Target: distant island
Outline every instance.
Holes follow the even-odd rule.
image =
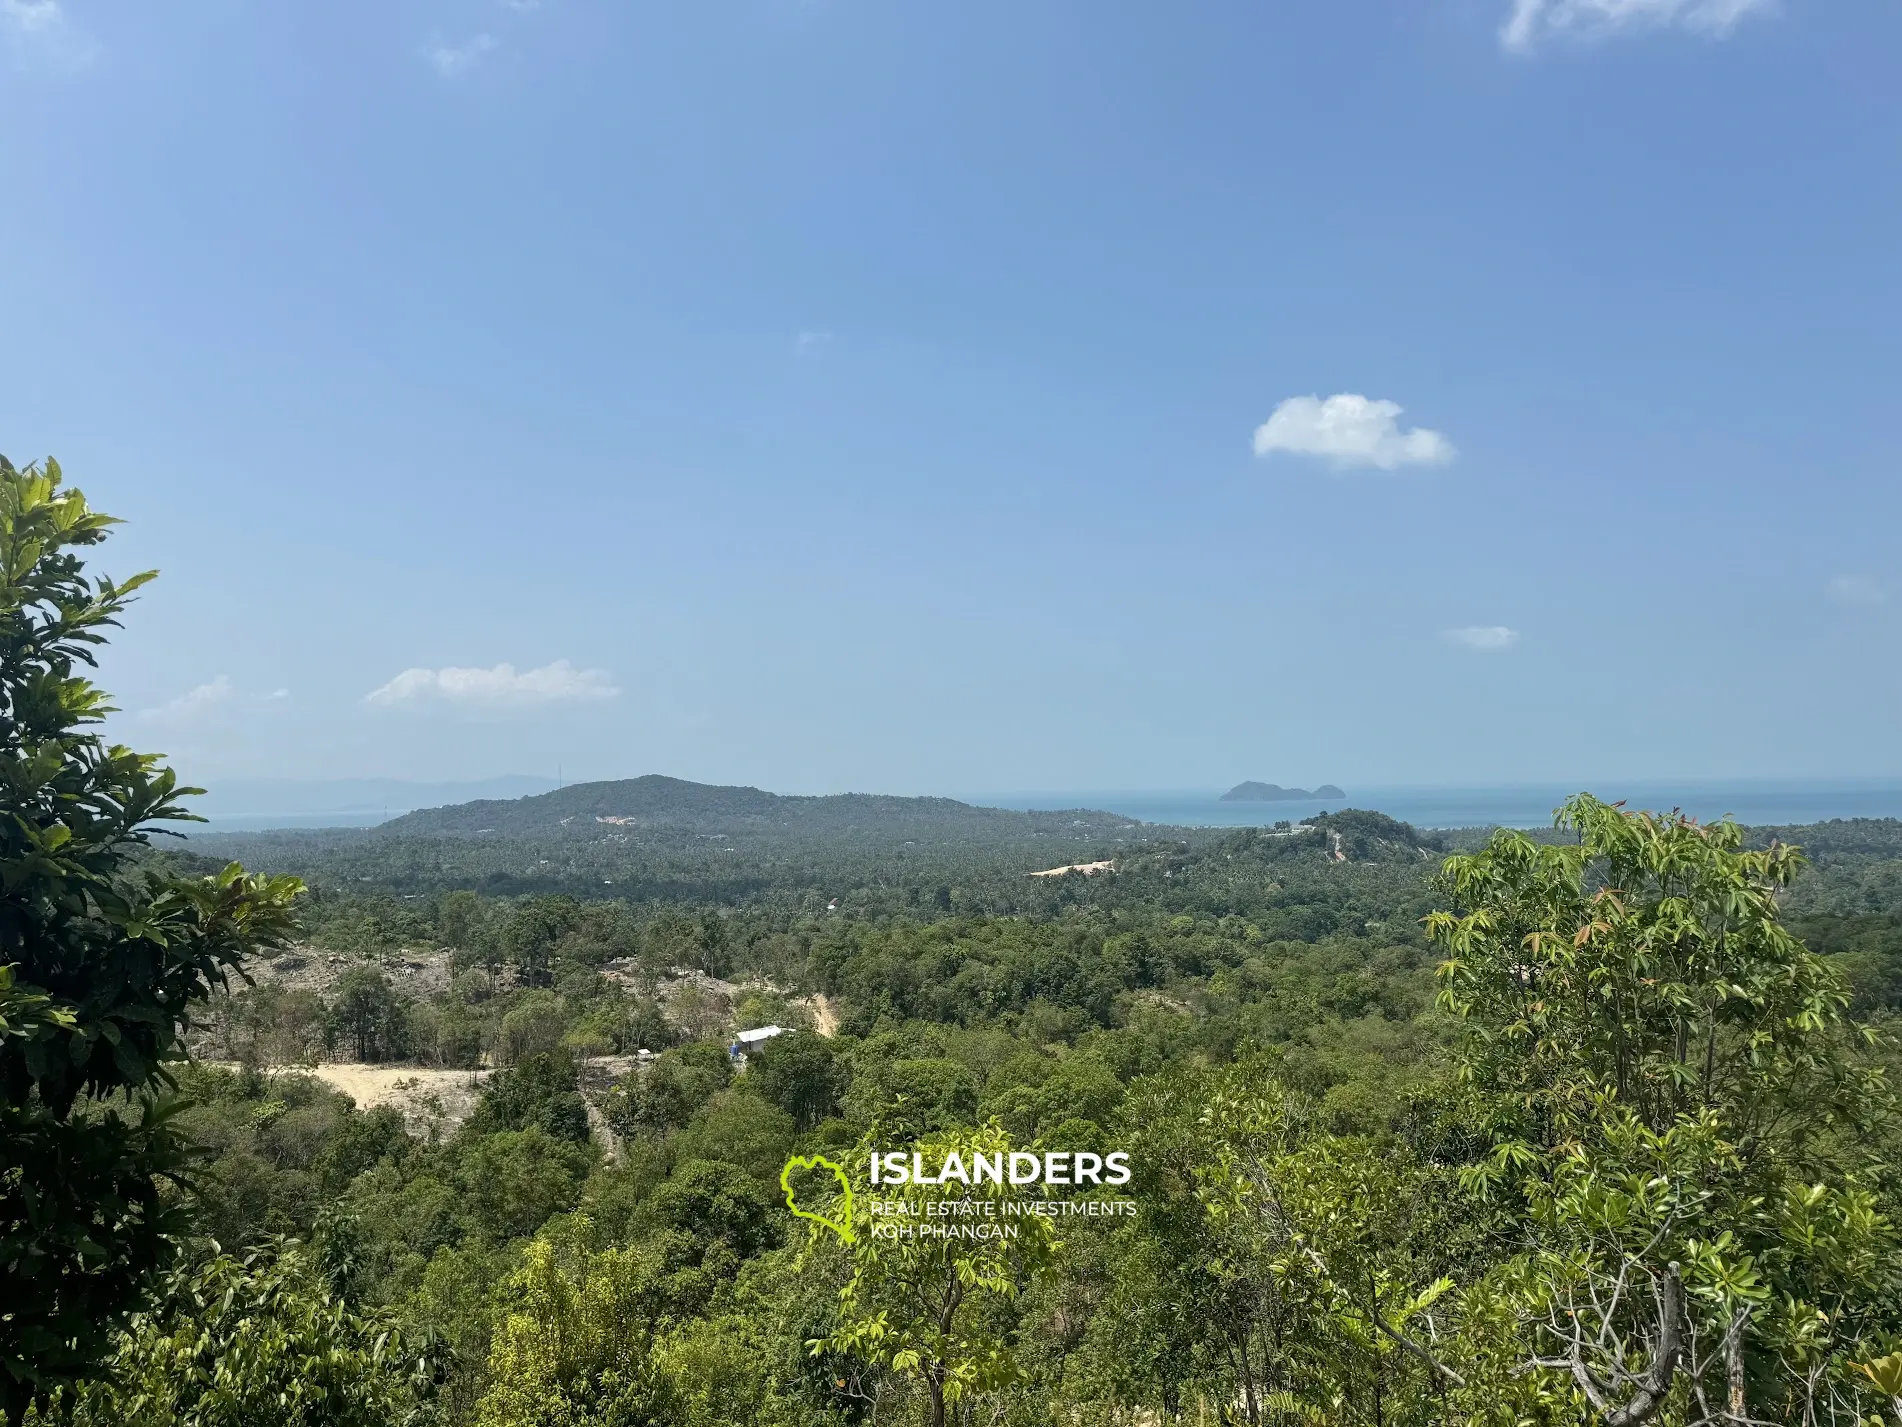
[[[1341,800],[1346,797],[1344,791],[1332,784],[1321,785],[1312,790],[1289,787],[1246,780],[1222,795],[1221,801],[1250,801],[1254,802],[1285,801]]]

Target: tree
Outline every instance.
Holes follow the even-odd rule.
[[[854,1067],[852,1084],[844,1099],[847,1115],[862,1125],[880,1123],[889,1139],[911,1138],[969,1123],[976,1117],[979,1101],[977,1085],[971,1070],[959,1061],[948,1059],[891,1059],[861,1054]]]
[[[1080,1055],[1067,1058],[1037,1085],[1015,1085],[987,1096],[983,1113],[995,1117],[1014,1134],[1031,1140],[1073,1120],[1105,1125],[1123,1096],[1123,1087],[1108,1066],[1095,1057]],[[1060,1137],[1065,1148],[1077,1147],[1074,1137]]]
[[[794,1029],[769,1041],[750,1057],[744,1081],[764,1097],[794,1117],[800,1129],[808,1131],[837,1110],[843,1074],[831,1042],[811,1032]]]
[[[942,1197],[936,1185],[879,1186],[878,1199],[911,1206],[904,1216],[873,1216],[861,1200],[853,1209],[852,1276],[840,1294],[839,1323],[831,1337],[808,1344],[815,1355],[829,1350],[857,1357],[911,1378],[925,1393],[928,1427],[945,1427],[948,1408],[1004,1387],[1018,1376],[1002,1314],[1024,1288],[1052,1271],[1057,1242],[1053,1219],[1042,1215],[1009,1213],[1021,1200],[1013,1187],[990,1181],[960,1187],[956,1197],[975,1211],[946,1217],[929,1215],[928,1206]],[[916,1146],[925,1163],[936,1165],[954,1151],[968,1167],[978,1154],[1008,1158],[1013,1148],[1008,1136],[995,1128],[952,1132],[925,1140]],[[956,1230],[993,1230],[987,1237],[966,1237]],[[896,1237],[879,1231],[895,1225]]]
[[[107,1343],[170,1254],[171,1213],[159,1195],[159,1180],[178,1171],[183,1155],[162,1099],[189,1015],[251,952],[286,939],[297,880],[248,876],[236,864],[200,880],[173,875],[146,853],[154,823],[188,818],[174,774],[152,756],[107,743],[93,728],[111,710],[105,694],[80,674],[150,572],[120,583],[86,576],[78,551],[103,541],[112,522],[62,485],[58,464],[17,469],[0,456],[0,965],[11,966],[15,999],[31,1016],[6,1015],[12,1033],[0,1037],[0,1271],[8,1290],[0,1316],[0,1407],[16,1422],[33,1399],[96,1368]]]
[[[507,1064],[534,1055],[554,1052],[560,1044],[567,1025],[567,1014],[559,998],[551,991],[538,990],[527,993],[502,1019],[498,1049],[500,1058]]]
[[[563,1054],[543,1053],[527,1056],[512,1068],[496,1072],[484,1087],[478,1106],[465,1127],[465,1135],[480,1135],[502,1130],[517,1131],[535,1126],[556,1138],[584,1145],[590,1137],[586,1103],[578,1090],[578,1071],[572,1059]]]
[[[522,1267],[509,1280],[507,1296],[512,1306],[498,1326],[489,1353],[489,1387],[477,1407],[476,1427],[664,1427],[674,1416],[669,1389],[652,1360],[652,1338],[663,1309],[655,1288],[656,1268],[650,1257],[632,1249],[614,1249],[564,1266],[551,1242],[538,1238],[526,1248]]]
[[[1900,1326],[1886,1300],[1902,1259],[1871,1187],[1879,1170],[1861,1148],[1869,1120],[1894,1108],[1877,1075],[1859,1069],[1838,978],[1781,924],[1779,898],[1804,863],[1793,847],[1745,848],[1739,827],[1634,813],[1580,795],[1559,814],[1577,843],[1542,847],[1521,834],[1500,831],[1480,853],[1448,860],[1441,881],[1456,907],[1432,915],[1429,929],[1447,950],[1441,1003],[1466,1023],[1463,1065],[1491,1152],[1466,1177],[1478,1192],[1520,1196],[1531,1246],[1510,1275],[1533,1340],[1524,1368],[1541,1370],[1555,1393],[1614,1427],[1633,1427],[1684,1401],[1687,1422],[1806,1421],[1841,1410],[1858,1419],[1870,1384],[1854,1369]]]
[[[311,990],[258,985],[239,992],[223,1007],[223,1039],[227,1055],[245,1065],[259,1069],[280,1064],[313,1064],[320,1059],[329,1027],[329,1012],[318,995]]]
[[[697,1044],[666,1050],[644,1069],[639,1069],[611,1095],[606,1113],[617,1134],[630,1138],[639,1136],[660,1137],[687,1124],[694,1114],[732,1080],[731,1061],[719,1046]]]
[[[476,939],[484,929],[484,908],[482,899],[475,893],[464,888],[445,892],[437,903],[437,925],[440,938],[459,953],[467,953],[476,949]]]
[[[1363,1423],[1397,1427],[1449,1421],[1444,1397],[1465,1375],[1446,1359],[1464,1307],[1450,1275],[1475,1248],[1450,1173],[1426,1164],[1397,1138],[1329,1135],[1313,1103],[1275,1079],[1275,1057],[1251,1056],[1221,1069],[1201,1069],[1142,1083],[1128,1112],[1128,1146],[1141,1210],[1087,1348],[1107,1391],[1126,1401],[1179,1412],[1189,1389],[1234,1406],[1225,1421]]]
[[[1445,1422],[1448,1390],[1466,1386],[1466,1375],[1445,1360],[1463,1306],[1448,1268],[1457,1267],[1467,1214],[1449,1174],[1419,1163],[1404,1142],[1315,1132],[1312,1107],[1250,1066],[1220,1073],[1202,1097],[1198,1161],[1190,1170],[1213,1250],[1193,1267],[1213,1280],[1216,1301],[1235,1314],[1225,1352],[1249,1423],[1280,1417],[1390,1427]]]
[[[329,1031],[333,1046],[337,1040],[348,1041],[357,1060],[373,1062],[396,1058],[408,1052],[408,1008],[380,969],[361,964],[351,968],[339,979],[336,998],[329,1010]]]
[[[532,1235],[551,1215],[572,1208],[595,1159],[586,1147],[550,1136],[537,1125],[527,1129],[464,1137],[457,1143],[456,1186],[461,1192],[460,1211],[493,1241]]]
[[[668,1147],[678,1164],[695,1158],[723,1160],[742,1167],[764,1184],[774,1184],[799,1135],[792,1116],[757,1096],[736,1088],[717,1093],[672,1140]]]
[[[655,1347],[655,1359],[674,1392],[674,1415],[669,1427],[839,1427],[869,1420],[863,1413],[838,1413],[841,1399],[862,1407],[864,1394],[854,1398],[838,1387],[837,1358],[809,1356],[804,1344],[836,1308],[836,1285],[828,1274],[813,1272],[814,1264],[793,1252],[774,1252],[746,1262],[703,1317],[674,1324]]]
[[[318,1156],[315,1166],[323,1192],[332,1197],[342,1194],[357,1175],[383,1160],[402,1161],[411,1153],[415,1145],[407,1133],[401,1112],[388,1105],[341,1116]]]
[[[513,908],[501,929],[500,939],[503,956],[516,970],[523,985],[546,986],[551,982],[555,946],[574,925],[579,908],[571,898],[559,896],[525,898]]]
[[[428,1335],[408,1335],[382,1316],[341,1302],[304,1249],[279,1241],[236,1257],[221,1255],[172,1273],[157,1310],[136,1315],[118,1342],[109,1377],[65,1391],[58,1406],[42,1415],[49,1427],[248,1427],[265,1422],[291,1427],[397,1427],[420,1422],[447,1365],[441,1346]]]
[[[782,1213],[754,1178],[736,1165],[714,1160],[690,1160],[680,1165],[654,1195],[649,1208],[658,1224],[690,1234],[699,1245],[722,1244],[742,1259],[778,1242]]]

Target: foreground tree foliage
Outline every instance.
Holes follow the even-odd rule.
[[[149,573],[120,583],[85,575],[78,551],[101,542],[112,522],[62,485],[57,465],[19,470],[0,457],[0,967],[0,1183],[0,1407],[16,1422],[32,1399],[96,1370],[108,1340],[167,1261],[177,1216],[160,1187],[184,1162],[162,1096],[188,1014],[253,950],[283,941],[297,881],[246,876],[236,864],[205,878],[178,877],[141,859],[153,823],[184,817],[174,776],[155,759],[105,742],[92,728],[110,711],[105,695],[79,673]]]
[[[1448,949],[1442,1002],[1467,1025],[1462,1069],[1490,1147],[1464,1176],[1474,1194],[1513,1202],[1525,1246],[1498,1275],[1521,1312],[1524,1360],[1560,1399],[1614,1427],[1656,1420],[1689,1423],[1856,1421],[1882,1408],[1865,1365],[1895,1343],[1899,1255],[1894,1225],[1874,1192],[1885,1168],[1869,1150],[1896,1107],[1880,1074],[1859,1060],[1840,979],[1781,924],[1779,898],[1803,863],[1791,847],[1744,850],[1740,828],[1632,813],[1580,796],[1561,813],[1578,842],[1544,847],[1503,831],[1478,855],[1449,859],[1441,879],[1456,908],[1434,914],[1431,931]]]
[[[665,1305],[664,1268],[653,1258],[630,1249],[609,1250],[564,1267],[553,1244],[542,1240],[529,1248],[524,1266],[508,1283],[513,1306],[500,1323],[488,1361],[492,1383],[476,1411],[478,1427],[568,1427],[572,1424],[611,1423],[618,1427],[658,1427],[670,1420],[670,1387],[654,1363],[653,1338]]]
[[[413,1341],[386,1318],[350,1305],[333,1279],[298,1246],[276,1244],[235,1257],[220,1254],[172,1272],[156,1296],[163,1307],[135,1316],[117,1344],[110,1378],[65,1391],[37,1420],[56,1427],[249,1427],[266,1422],[291,1427],[407,1427],[430,1420],[429,1406],[445,1364],[439,1346],[427,1336]]]
[[[828,1351],[890,1371],[918,1387],[927,1427],[944,1427],[962,1403],[980,1400],[1014,1383],[1021,1374],[1011,1340],[1016,1316],[1009,1309],[1023,1290],[1051,1274],[1060,1239],[1054,1221],[1038,1215],[1009,1215],[1020,1197],[995,1181],[985,1181],[954,1198],[978,1212],[935,1221],[925,1216],[941,1196],[915,1184],[873,1190],[884,1204],[900,1206],[907,1212],[893,1218],[859,1210],[852,1215],[851,1272],[839,1295],[839,1323],[830,1337],[808,1345],[815,1356]],[[980,1155],[1004,1164],[1015,1147],[1002,1131],[994,1128],[931,1136],[919,1142],[919,1153],[935,1167],[955,1153],[968,1171]],[[993,1234],[987,1238],[955,1237],[962,1231]],[[863,1400],[876,1406],[876,1394],[861,1394]],[[951,1231],[944,1237],[928,1233],[939,1227]]]

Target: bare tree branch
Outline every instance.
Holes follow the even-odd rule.
[[[1551,1325],[1569,1347],[1563,1359],[1533,1359],[1535,1366],[1565,1369],[1594,1409],[1602,1415],[1607,1427],[1638,1427],[1656,1415],[1675,1378],[1683,1349],[1684,1317],[1681,1280],[1677,1264],[1671,1264],[1652,1289],[1657,1323],[1656,1334],[1646,1333],[1647,1361],[1643,1371],[1635,1373],[1625,1367],[1625,1347],[1592,1282],[1586,1285],[1599,1324],[1593,1342],[1594,1356],[1604,1356],[1596,1372],[1586,1359],[1588,1333],[1575,1307],[1568,1308],[1564,1321],[1553,1320]],[[1628,1259],[1621,1265],[1611,1297],[1614,1305],[1621,1299],[1631,1263]]]

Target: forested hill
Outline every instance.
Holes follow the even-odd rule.
[[[1030,834],[1045,830],[1112,831],[1138,826],[1134,819],[1100,811],[1024,812],[978,807],[947,798],[870,795],[782,796],[751,787],[708,785],[657,775],[633,779],[575,784],[548,793],[511,800],[484,800],[412,812],[380,826],[379,832],[404,837],[491,834],[506,837],[554,835],[564,828],[595,833],[614,827],[680,830],[705,833],[764,833],[837,835],[899,833],[944,838]]]
[[[1402,912],[1398,925],[1405,926],[1427,910],[1427,878],[1448,850],[1445,840],[1376,812],[1347,810],[1288,827],[1243,829],[1192,842],[1156,843],[1123,857],[1111,878],[1069,879],[1057,891],[1073,903],[1130,909],[1149,906],[1172,913],[1218,918],[1232,914],[1250,918],[1284,936],[1311,937],[1361,926],[1367,917]]]

